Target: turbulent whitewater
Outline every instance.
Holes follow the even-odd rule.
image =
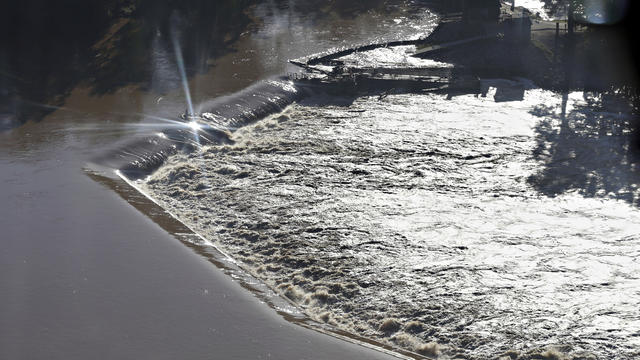
[[[573,93],[564,96],[535,88],[525,81],[483,81],[487,95],[404,94],[368,95],[350,98],[319,95],[299,101],[278,114],[234,132],[232,144],[207,146],[190,154],[177,154],[139,186],[167,209],[244,264],[247,269],[299,305],[311,317],[339,328],[430,356],[477,358],[554,356],[560,354],[581,358],[631,359],[640,354],[640,255],[639,166],[629,154],[628,117],[596,95]],[[525,91],[521,101],[499,102],[507,94]]]
[[[636,359],[640,354],[640,163],[631,151],[629,106],[607,95],[586,93],[558,94],[540,89],[523,79],[481,81],[483,95],[448,91],[409,93],[393,85],[382,92],[347,91],[329,96],[319,85],[303,87],[278,79],[198,106],[203,129],[219,130],[210,142],[186,131],[179,134],[193,137],[193,152],[167,151],[160,169],[135,184],[179,219],[240,262],[245,269],[299,306],[309,317],[333,327],[431,357],[479,359],[493,358],[522,359]],[[290,0],[288,7],[258,6],[254,13],[264,24],[239,47],[244,61],[259,60],[258,65],[278,73],[294,70],[284,61],[367,44],[424,37],[434,29],[437,19],[414,3],[384,6],[384,12],[366,11],[355,18],[311,9],[309,3]],[[345,65],[363,68],[451,68],[448,64],[411,58],[414,46],[398,46],[351,54],[341,59]]]

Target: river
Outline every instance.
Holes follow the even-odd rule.
[[[321,324],[423,355],[479,359],[503,355],[515,358],[553,357],[632,359],[638,355],[640,328],[640,267],[638,263],[640,239],[640,167],[630,151],[631,118],[627,109],[597,93],[570,92],[562,94],[540,89],[526,79],[482,79],[485,94],[432,92],[338,95],[318,91],[290,105],[281,112],[233,131],[228,145],[210,145],[171,156],[159,170],[133,184],[192,229],[240,262],[241,267],[294,303],[308,317]],[[274,75],[298,71],[285,60],[360,44],[426,36],[434,29],[438,18],[415,3],[388,1],[366,9],[315,8],[294,0],[286,2],[266,2],[251,9],[255,24],[235,41],[233,51],[211,61],[208,71],[196,73],[188,83],[196,106]],[[106,148],[105,134],[117,139],[149,134],[149,127],[161,129],[158,118],[175,118],[187,107],[179,85],[161,94],[137,90],[120,90],[119,99],[142,93],[141,100],[130,108],[102,99],[107,115],[117,109],[121,120],[114,124],[88,124],[66,119],[67,109],[53,113],[61,121],[66,147],[75,144],[75,137],[93,133],[102,148],[80,158],[87,159]],[[414,49],[400,46],[356,55],[347,60],[363,65],[421,64],[409,56]],[[154,48],[154,78],[175,81],[176,71],[166,49],[160,42]],[[91,105],[92,97],[78,90],[67,100],[66,108],[78,110],[73,100]],[[154,115],[131,121],[132,112]],[[23,145],[15,145],[9,154],[17,154]],[[27,135],[29,126],[14,131]],[[192,245],[207,247],[198,240]]]

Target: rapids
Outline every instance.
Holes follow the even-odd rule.
[[[511,358],[597,358],[634,359],[640,346],[640,268],[638,264],[640,239],[640,167],[630,151],[631,118],[627,109],[599,94],[577,93],[558,94],[540,89],[526,79],[483,79],[483,95],[440,91],[407,93],[398,88],[382,93],[328,94],[317,88],[300,93],[296,84],[280,81],[276,87],[292,95],[272,96],[260,90],[272,83],[257,84],[235,95],[197,104],[202,128],[229,129],[227,142],[204,142],[188,153],[175,152],[163,157],[164,165],[135,185],[193,229],[240,262],[242,267],[300,307],[312,320],[430,357],[483,359],[504,356]],[[260,66],[275,72],[294,71],[281,60],[328,53],[353,46],[423,37],[434,28],[435,16],[408,11],[402,6],[389,6],[387,15],[369,11],[357,17],[297,16],[301,4],[292,0],[287,8],[264,4],[253,9],[264,24],[243,44],[249,62],[259,58]],[[355,67],[447,67],[449,65],[411,58],[412,46],[398,46],[352,54],[340,60]],[[203,80],[192,81],[202,89]]]
[[[462,95],[449,98],[442,94],[403,94],[349,98],[320,95],[303,100],[279,114],[234,132],[231,144],[204,147],[201,151],[170,157],[168,163],[139,186],[192,228],[233,255],[253,273],[303,308],[312,319],[424,354],[485,358],[507,353],[533,354],[548,351],[602,358],[632,359],[637,353],[640,330],[640,268],[638,261],[640,218],[637,164],[623,156],[628,145],[627,117],[591,104],[594,100],[580,93],[561,95],[538,89],[525,81],[485,80],[488,96]],[[500,93],[526,88],[523,101],[500,102]],[[593,180],[581,187],[583,177]],[[568,160],[580,166],[566,166]]]

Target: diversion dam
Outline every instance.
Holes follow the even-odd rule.
[[[296,309],[314,326],[386,346],[413,357],[486,359],[497,358],[634,359],[639,353],[640,316],[636,304],[640,302],[639,231],[640,226],[638,161],[629,153],[632,115],[598,93],[576,92],[556,93],[541,89],[526,79],[478,79],[477,87],[446,87],[448,76],[422,78],[419,86],[386,77],[410,68],[412,77],[427,68],[450,74],[449,65],[411,57],[416,46],[402,43],[397,46],[367,48],[359,52],[345,52],[338,60],[357,69],[384,69],[380,83],[353,82],[347,88],[315,79],[278,78],[260,82],[238,93],[195,106],[196,115],[109,154],[102,164],[118,170],[133,186],[202,237],[194,245],[213,244]]]
[[[230,139],[230,132],[281,111],[286,107],[302,97],[302,91],[285,79],[274,79],[258,83],[235,94],[221,98],[199,105],[198,109],[200,115],[180,120],[178,117],[164,128],[160,128],[156,133],[127,143],[104,155],[95,159],[95,163],[119,170],[127,177],[131,179],[137,179],[149,175],[164,163],[168,157],[182,151],[192,152],[203,146],[228,143]]]

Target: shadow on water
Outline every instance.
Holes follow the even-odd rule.
[[[0,130],[18,126],[29,120],[39,121],[57,107],[63,105],[73,89],[80,84],[88,86],[94,96],[111,93],[124,86],[136,85],[145,90],[163,92],[180,86],[180,81],[175,64],[171,41],[172,32],[179,34],[184,53],[187,75],[207,70],[209,58],[220,56],[232,50],[231,44],[237,39],[250,21],[245,11],[255,0],[223,0],[215,1],[193,0],[182,1],[120,0],[106,0],[95,2],[68,0],[55,2],[40,0],[28,0],[4,5],[0,15]]]
[[[528,179],[529,183],[546,196],[556,196],[566,192],[575,191],[586,197],[614,198],[640,207],[640,122],[637,62],[638,58],[637,45],[629,39],[629,28],[638,14],[637,7],[629,8],[624,21],[606,26],[602,24],[593,24],[578,34],[568,35],[562,50],[563,85],[564,91],[560,113],[543,104],[532,109],[531,114],[542,117],[535,129],[537,146],[533,157],[543,162],[544,166],[539,172]],[[572,89],[582,90],[582,99],[573,105],[568,92]]]
[[[553,51],[544,44],[548,40],[542,35],[534,35],[530,43],[512,43],[502,40],[485,40],[466,46],[440,52],[430,57],[436,60],[450,63],[460,68],[469,69],[474,75],[485,78],[510,78],[522,77],[532,79],[539,86],[559,92],[563,98],[561,110],[544,104],[536,105],[530,113],[541,119],[535,128],[536,147],[532,156],[543,164],[540,171],[529,177],[528,182],[540,193],[553,197],[568,192],[577,192],[586,197],[614,198],[640,207],[640,128],[638,83],[638,45],[630,35],[638,14],[637,7],[629,5],[624,12],[615,16],[615,21],[594,24],[583,21],[581,30],[559,37],[556,33]],[[495,102],[524,100],[524,90],[508,84],[503,87],[496,85]],[[544,1],[552,12],[558,10],[553,6],[562,2]],[[575,91],[582,92],[582,99],[575,99]],[[485,85],[481,90],[482,97],[487,95],[487,89]],[[459,94],[449,93],[449,98]]]
[[[601,94],[584,92],[583,97],[584,102],[568,109],[568,95],[564,94],[562,109],[559,114],[554,108],[543,105],[536,106],[530,113],[541,118],[535,129],[537,145],[534,152],[534,158],[544,163],[543,168],[537,173],[529,177],[528,182],[546,196],[556,196],[566,192],[575,191],[586,197],[609,197],[625,201],[636,206],[640,206],[640,199],[638,195],[640,187],[640,153],[636,146],[637,138],[634,132],[638,125],[638,116],[630,115],[629,104],[613,98],[608,94]]]

